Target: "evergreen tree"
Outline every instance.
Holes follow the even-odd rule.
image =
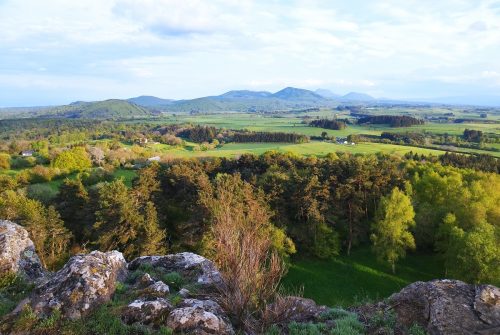
[[[131,197],[126,186],[121,179],[109,183],[105,183],[100,186],[99,192],[98,209],[96,213],[96,222],[94,226],[95,233],[97,237],[97,243],[101,250],[112,250],[116,249],[122,251],[127,258],[137,257],[140,252],[140,247],[136,242],[144,223],[144,218],[140,213],[135,199]]]
[[[156,208],[152,202],[147,202],[145,207],[144,222],[143,228],[139,239],[139,243],[141,250],[141,255],[161,255],[167,253],[166,240],[166,232],[159,227]]]

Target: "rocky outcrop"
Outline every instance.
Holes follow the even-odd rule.
[[[217,302],[214,288],[221,282],[221,276],[212,262],[201,256],[191,253],[182,253],[163,256],[150,256],[140,257],[127,264],[122,254],[116,251],[106,252],[95,251],[85,255],[74,255],[63,268],[54,274],[45,276],[27,231],[12,222],[0,221],[0,271],[4,272],[13,271],[33,280],[44,278],[26,299],[8,316],[0,322],[10,322],[6,327],[0,327],[0,332],[12,335],[10,325],[15,324],[18,314],[24,306],[29,306],[39,318],[48,317],[55,310],[59,310],[63,318],[74,319],[86,316],[107,300],[114,299],[114,313],[120,313],[121,320],[127,324],[138,324],[155,329],[165,326],[171,327],[174,333],[204,335],[214,334],[233,335],[235,331],[226,313]],[[369,334],[386,333],[380,326],[380,315],[392,314],[396,316],[395,334],[407,334],[410,327],[417,324],[424,328],[430,335],[467,334],[487,335],[500,334],[500,289],[490,285],[471,285],[455,280],[436,280],[428,282],[416,282],[406,287],[383,302],[363,306],[356,309]],[[332,321],[328,318],[339,313],[324,306],[318,306],[313,300],[296,297],[281,297],[267,307],[267,312],[280,318],[278,322],[282,330],[292,321],[305,324],[323,322],[332,327],[338,327],[337,320]]]
[[[177,332],[185,334],[207,335],[211,334],[230,335],[235,333],[231,324],[220,306],[215,301],[207,300],[185,299],[179,306],[170,313],[167,319],[167,326]]]
[[[437,280],[428,282],[416,282],[406,287],[389,298],[387,303],[381,303],[375,306],[375,310],[383,311],[392,310],[396,313],[398,324],[407,329],[416,323],[425,328],[430,335],[467,334],[480,334],[487,335],[500,334],[500,289],[490,285],[470,285],[457,280]]]
[[[153,300],[139,299],[135,300],[129,304],[124,309],[122,313],[122,319],[126,324],[139,323],[147,325],[152,324],[157,325],[167,317],[173,307],[170,301],[164,298],[156,298]]]
[[[29,281],[35,281],[41,279],[44,275],[44,270],[39,258],[35,251],[34,243],[30,240],[28,232],[22,227],[12,222],[0,220],[0,274],[11,272],[17,273]]]
[[[127,264],[122,254],[116,251],[106,252],[93,251],[90,254],[73,256],[61,270],[54,274],[52,278],[46,283],[36,288],[30,297],[28,303],[37,314],[42,315],[49,315],[53,310],[58,309],[64,317],[71,319],[80,318],[102,303],[109,300],[115,291],[117,280],[124,280],[127,272],[126,268]]]
[[[209,260],[199,255],[188,252],[181,253],[163,256],[145,256],[134,259],[128,266],[129,270],[133,271],[137,269],[141,266],[147,265],[156,268],[160,268],[164,271],[169,272],[177,272],[189,280],[206,287],[214,286],[221,281],[221,276],[213,263]]]

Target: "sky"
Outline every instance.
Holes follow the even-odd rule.
[[[275,91],[287,86],[310,89],[325,88],[340,94],[356,91],[396,99],[431,99],[441,97],[468,96],[474,98],[500,96],[500,0],[353,0],[305,1],[266,0],[260,1],[238,0],[92,0],[78,1],[56,0],[0,0],[0,106],[27,106],[63,104],[79,100],[88,101],[148,95],[174,99],[184,99],[218,94],[235,89],[243,89]]]

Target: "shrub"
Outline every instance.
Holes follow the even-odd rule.
[[[176,290],[179,290],[182,286],[184,282],[184,279],[179,273],[175,272],[171,272],[162,276],[161,275],[161,280]]]
[[[45,184],[35,184],[33,185],[29,185],[27,189],[27,196],[32,199],[37,200],[41,202],[46,205],[50,203],[57,195],[58,192],[50,186]]]
[[[0,153],[0,169],[10,169],[11,163],[10,165],[11,158],[9,154],[4,153]]]
[[[13,327],[15,331],[28,331],[33,329],[37,323],[38,322],[38,318],[37,316],[29,305],[25,305],[22,310],[20,314],[14,323]]]
[[[301,323],[293,322],[288,325],[288,334],[291,335],[321,335],[325,333],[328,329],[328,328],[325,324],[321,323],[316,324],[314,323]]]
[[[50,181],[57,175],[59,171],[58,170],[47,167],[45,167],[41,165],[37,165],[30,170],[30,182],[33,183],[41,183]]]
[[[409,329],[408,335],[426,335],[428,334],[424,328],[419,325],[415,323]]]
[[[75,171],[82,171],[91,168],[92,164],[88,154],[84,147],[77,147],[64,151],[55,157],[52,163],[53,167],[72,172]]]
[[[210,214],[211,224],[210,236],[211,244],[215,251],[214,255],[223,279],[219,291],[219,298],[222,305],[233,317],[239,328],[253,330],[255,326],[255,316],[262,314],[267,303],[275,298],[277,288],[285,270],[284,264],[273,246],[273,242],[269,232],[271,214],[263,194],[255,190],[252,185],[241,180],[240,175],[221,175],[216,178],[214,186],[210,191],[203,190],[200,195],[200,200]]]

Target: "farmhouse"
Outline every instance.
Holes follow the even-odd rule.
[[[25,150],[27,151],[22,151],[21,154],[21,156],[26,157],[32,157],[34,152],[35,151],[29,150]]]

